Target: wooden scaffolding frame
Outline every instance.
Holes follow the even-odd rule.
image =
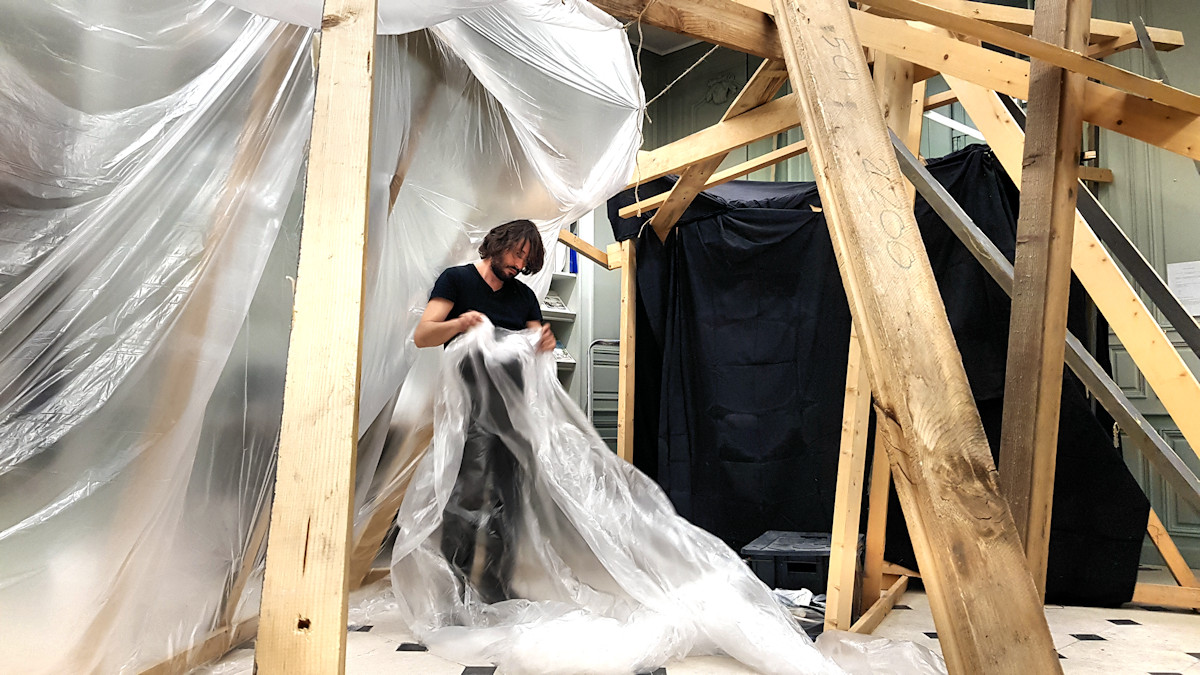
[[[636,20],[766,59],[718,124],[638,157],[637,184],[675,172],[682,177],[671,190],[624,208],[621,216],[656,211],[651,226],[663,238],[699,191],[806,152],[811,154],[855,325],[850,344],[830,572],[827,625],[870,633],[916,576],[922,576],[951,673],[1061,672],[1041,607],[1053,473],[1052,432],[1058,417],[1054,372],[1063,358],[1171,484],[1188,496],[1200,495],[1200,484],[1064,328],[1062,276],[1073,271],[1084,284],[1192,447],[1200,453],[1200,419],[1186,415],[1200,404],[1200,386],[1073,202],[1082,172],[1077,161],[1080,119],[1200,161],[1200,98],[1097,60],[1140,44],[1133,25],[1090,18],[1090,0],[1045,0],[1036,12],[961,0],[872,0],[852,9],[843,0],[593,0],[617,19]],[[236,623],[233,614],[266,534],[266,508],[256,524],[218,628],[204,641],[146,672],[173,673],[217,657],[259,631],[256,660],[263,673],[344,673],[347,591],[380,575],[369,568],[407,485],[400,476],[357,540],[350,522],[356,442],[362,284],[376,0],[326,0],[300,262],[275,500],[271,515],[262,617]],[[961,103],[1022,191],[1022,210],[1043,215],[1022,220],[1017,270],[987,245],[950,200],[938,211],[1014,300],[1014,322],[1035,336],[1010,348],[1010,361],[1036,365],[1029,379],[1005,385],[1033,425],[1020,430],[1006,420],[1002,464],[1023,479],[999,483],[911,211],[914,183],[933,205],[940,187],[928,181],[904,146],[917,147],[922,112],[954,101]],[[564,231],[559,239],[606,269],[622,270],[618,445],[621,457],[631,459],[635,286],[634,242],[615,243],[605,252]],[[1180,586],[1138,586],[1133,600],[1200,609],[1200,587],[1152,511],[1147,529]],[[890,478],[899,492],[921,573],[883,562],[883,532]],[[800,125],[807,138],[720,172],[716,170],[730,150]],[[855,579],[862,490],[870,484],[864,573]],[[1030,99],[1028,140],[1000,97]],[[866,424],[873,403],[877,418],[875,460],[867,478]],[[1178,31],[1150,28],[1156,49],[1173,49],[1184,44]],[[923,81],[940,72],[953,90],[926,97]],[[853,623],[853,584],[862,583],[861,617]],[[982,41],[1032,58],[1032,63],[984,48]],[[899,138],[899,162],[888,139],[888,128]],[[787,77],[795,93],[774,98]],[[414,452],[428,438],[426,429],[411,440]],[[400,166],[393,182],[393,202],[406,167]]]

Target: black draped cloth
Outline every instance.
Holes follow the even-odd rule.
[[[618,209],[636,201],[632,189],[609,201],[609,214],[617,240],[637,238],[639,307],[635,405],[635,465],[659,481],[681,514],[738,549],[768,529],[827,533],[832,524],[850,316],[815,184],[736,181],[699,194],[663,244],[640,218],[619,219]],[[1068,370],[1064,383],[1047,588],[1049,602],[1112,605],[1130,600],[1150,505],[1112,443],[1111,420],[1094,410],[1083,388]],[[994,455],[998,451],[1010,300],[918,195],[915,213]],[[931,171],[1011,261],[1015,243],[1018,192],[986,146],[973,146],[928,164]],[[1096,357],[1107,363],[1106,326],[1087,325],[1087,297],[1074,281],[1069,325],[1079,338],[1100,335]],[[916,565],[895,494],[889,513],[887,558],[899,564]],[[640,188],[640,197],[668,190],[675,179],[665,177]]]

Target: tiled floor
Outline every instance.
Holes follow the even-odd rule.
[[[1049,605],[1045,610],[1065,674],[1144,675],[1200,675],[1200,614],[1132,606],[1121,609],[1080,608]],[[432,655],[413,640],[400,621],[395,611],[375,609],[366,613],[352,601],[351,626],[348,635],[346,672],[350,675],[417,673],[424,675],[490,675],[496,669],[488,664],[457,664]],[[911,589],[873,634],[899,640],[910,640],[941,653],[925,592]],[[655,675],[730,675],[754,672],[725,657],[693,657],[656,670]],[[206,675],[251,674],[253,666],[253,650],[250,646],[233,652],[219,663],[202,671]],[[1143,572],[1142,580],[1154,583],[1170,583],[1161,570]]]
[[[1200,613],[1128,605],[1120,609],[1093,608],[1047,605],[1046,616],[1065,674],[1145,675],[1174,674],[1200,675]],[[923,591],[910,591],[903,596],[895,608],[875,631],[874,635],[896,639],[917,641],[941,653],[926,596]],[[1150,569],[1140,573],[1140,581],[1151,583],[1173,583],[1164,570]]]

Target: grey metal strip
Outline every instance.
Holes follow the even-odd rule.
[[[1087,351],[1079,340],[1068,332],[1064,359],[1066,363],[1148,459],[1183,499],[1200,509],[1200,481],[1171,446],[1167,444]],[[934,179],[898,138],[892,133],[891,138],[901,170],[936,212],[1005,292],[1011,296],[1013,283],[1013,266],[938,181]]]
[[[1077,209],[1102,242],[1108,247],[1112,255],[1130,274],[1193,352],[1200,357],[1200,327],[1156,271],[1098,201],[1082,181],[1078,181]],[[1026,117],[1011,97],[1001,95],[1001,99],[1017,124],[1023,129]]]

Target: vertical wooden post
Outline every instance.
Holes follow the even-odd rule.
[[[988,444],[912,212],[905,206],[903,183],[847,5],[839,0],[772,0],[781,42],[813,161],[814,170],[855,324],[860,332],[898,492],[914,544],[947,665],[952,673],[1062,673],[1049,631],[1009,510],[999,493]]]
[[[883,578],[882,569],[886,539],[886,528],[888,512],[888,500],[891,484],[891,477],[886,448],[883,442],[883,432],[877,420],[873,459],[869,486],[867,528],[864,554],[863,577],[860,606],[860,611],[865,612],[879,599],[883,590]]]
[[[300,257],[285,390],[276,487],[268,544],[260,633],[255,655],[258,670],[264,674],[344,673],[345,660],[348,578],[360,373],[362,302],[367,227],[376,7],[376,0],[328,0],[324,8],[322,41],[318,67]]]
[[[915,152],[919,147],[921,137],[925,82],[914,83],[914,64],[876,50],[874,65],[874,83],[879,96],[885,123]],[[874,452],[869,491],[868,514],[860,608],[863,613],[874,605],[883,591],[882,567],[886,535],[888,500],[891,482],[890,469],[885,446],[882,442],[882,432],[877,421]],[[913,185],[905,183],[906,202],[911,210],[915,192]]]
[[[850,337],[833,522],[831,532],[831,546],[826,601],[825,629],[849,630],[853,622],[854,590],[856,584],[860,517],[865,467],[867,427],[870,415],[871,390],[865,361],[856,331],[852,325]]]
[[[1082,124],[1082,91],[1087,78],[1035,59],[1031,63],[1029,111],[1021,184],[1021,199],[1014,268],[1015,275],[1007,361],[1003,422],[1000,449],[1000,483],[1025,546],[1031,572],[1040,594],[1044,594],[1057,440],[1067,308],[1069,294],[1079,152]],[[1078,52],[1087,52],[1092,0],[1041,0],[1035,9],[1034,36]]]
[[[617,445],[618,455],[624,460],[632,462],[634,439],[634,403],[636,324],[636,268],[634,240],[627,240],[609,246],[608,257],[610,264],[615,256],[620,258],[621,290],[618,398]]]

